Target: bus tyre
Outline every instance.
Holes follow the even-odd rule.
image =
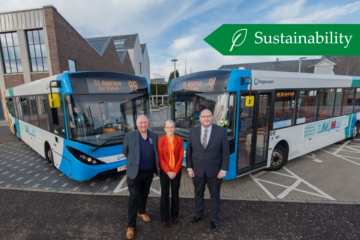
[[[349,138],[353,140],[357,137],[359,130],[359,125],[360,124],[356,123],[353,128],[353,133],[351,138]]]
[[[267,169],[270,171],[276,171],[280,169],[286,164],[288,157],[288,153],[286,149],[281,145],[277,145],[273,151],[271,156],[271,160],[270,167]]]
[[[54,166],[53,156],[52,151],[49,145],[47,143],[46,145],[46,151],[45,149],[46,153],[46,158],[48,161],[50,163]]]

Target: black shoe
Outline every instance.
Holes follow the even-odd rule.
[[[201,218],[196,217],[198,216],[193,216],[190,221],[191,224],[197,223]]]
[[[217,222],[211,222],[210,227],[211,225],[211,229],[214,231],[217,231],[219,227]]]

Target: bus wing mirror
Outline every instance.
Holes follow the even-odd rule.
[[[48,95],[50,108],[59,108],[60,106],[60,101],[59,94],[53,93],[54,94],[50,94]]]
[[[254,105],[254,96],[246,96],[245,102],[245,106],[248,107],[253,107]]]

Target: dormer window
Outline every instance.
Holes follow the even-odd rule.
[[[121,47],[125,46],[125,44],[126,40],[124,39],[116,39],[118,40],[114,40],[114,44],[116,48],[118,46]]]

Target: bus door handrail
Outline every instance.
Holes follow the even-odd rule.
[[[52,88],[61,88],[61,81],[55,80],[51,80],[53,81],[50,81],[49,85],[51,97],[53,98],[53,95]],[[53,86],[52,83],[55,82],[56,84],[56,86]]]

